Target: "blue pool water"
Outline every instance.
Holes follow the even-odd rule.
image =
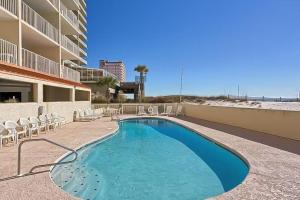
[[[230,190],[242,182],[248,173],[248,167],[239,157],[227,150],[200,136],[192,131],[172,122],[160,119],[134,119],[119,122],[120,129],[114,136],[90,145],[80,150],[78,160],[74,163],[68,165],[55,167],[50,174],[57,185],[74,196],[87,200],[99,199],[100,200],[197,200],[212,197],[223,193]],[[72,159],[71,155],[64,160]]]

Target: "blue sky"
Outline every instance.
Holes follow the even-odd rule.
[[[252,96],[296,97],[300,89],[300,0],[295,0],[87,0],[88,10],[88,65],[97,67],[99,59],[118,60],[123,60],[127,67],[127,80],[134,80],[134,67],[139,64],[145,64],[150,68],[146,90],[147,95],[157,95],[178,94],[180,86],[180,73],[182,67],[184,72],[183,94],[204,95],[237,94],[237,85],[240,85],[241,94]]]

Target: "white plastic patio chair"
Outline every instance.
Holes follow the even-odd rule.
[[[0,149],[2,149],[3,143],[4,140],[8,140],[8,142],[10,138],[13,142],[15,138],[15,135],[14,134],[9,132],[1,122],[0,127]]]
[[[77,121],[88,122],[94,120],[94,119],[85,115],[84,110],[83,112],[80,108],[77,113],[78,113],[78,116],[75,116],[78,118],[76,119]]]
[[[25,118],[20,118],[18,122],[19,122],[19,124],[26,132],[26,137],[28,133],[29,136],[31,140],[32,137],[33,132],[34,133],[38,133],[36,134],[39,135],[39,130],[38,126],[32,126],[29,120]]]
[[[48,121],[45,115],[40,115],[38,118],[41,124],[44,124],[46,127],[46,131],[49,131],[52,126],[52,129],[55,129],[55,124],[50,122],[51,121]]]
[[[59,126],[59,120],[58,119],[53,117],[52,114],[49,113],[45,115],[47,120],[48,125],[51,127],[53,127],[53,130],[55,130],[55,128]]]
[[[29,117],[29,126],[31,130],[31,134],[30,137],[31,138],[33,133],[37,133],[35,134],[39,135],[41,131],[42,130],[46,131],[46,124],[39,123],[41,122],[35,117]]]
[[[143,106],[138,106],[138,114],[136,115],[141,116],[148,114],[145,112],[145,107]]]
[[[166,110],[163,114],[162,112],[161,115],[165,116],[169,116],[176,115],[171,111],[173,110],[173,106],[167,106]]]
[[[182,112],[183,107],[180,103],[177,107],[176,116],[180,116],[184,114]]]
[[[91,113],[96,117],[99,119],[104,116],[103,115],[103,114],[97,111],[98,110],[93,110],[90,108],[89,107],[90,113]]]
[[[84,112],[85,116],[90,117],[96,120],[96,119],[101,118],[99,116],[95,115],[94,111],[89,108],[85,109]]]
[[[111,119],[112,121],[116,120],[116,121],[120,119],[120,116],[122,112],[122,108],[118,108],[120,109],[115,109],[111,111]]]
[[[66,124],[66,120],[65,117],[58,115],[58,113],[52,113],[52,117],[53,119],[58,121],[59,127],[61,127],[61,126]]]
[[[29,117],[30,125],[33,127],[38,127],[39,133],[43,130],[46,132],[47,130],[47,124],[45,120],[44,122],[40,121],[37,117]]]
[[[87,117],[93,120],[96,120],[97,118],[98,117],[94,116],[92,112],[88,109],[84,109],[83,112],[85,117]]]
[[[151,106],[151,108],[150,106],[148,110],[151,116],[158,116],[159,115],[158,106]]]
[[[27,137],[26,136],[26,130],[25,130],[15,122],[13,121],[6,121],[5,124],[5,128],[10,132],[8,133],[14,134],[15,139],[16,143],[17,144],[18,144],[19,136]]]
[[[99,108],[99,109],[94,110],[94,112],[97,116],[102,117],[104,116],[104,112],[103,108]]]

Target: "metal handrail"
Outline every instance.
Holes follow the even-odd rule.
[[[18,170],[17,172],[18,176],[23,176],[32,175],[36,174],[50,171],[51,170],[46,170],[38,172],[34,172],[34,170],[45,167],[50,166],[54,166],[66,164],[72,163],[76,161],[78,157],[78,153],[74,150],[62,145],[47,139],[42,138],[40,139],[32,139],[23,141],[19,144],[18,151]],[[75,154],[75,158],[73,160],[69,161],[60,161],[55,163],[51,163],[47,164],[34,166],[29,172],[29,173],[21,175],[21,159],[22,147],[24,143],[32,142],[36,142],[38,141],[42,141],[47,142],[54,145],[62,148],[72,152],[68,155]]]

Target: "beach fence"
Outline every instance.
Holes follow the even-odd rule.
[[[162,113],[166,111],[167,106],[171,106],[173,107],[173,111],[174,113],[177,109],[178,103],[140,103],[128,103],[124,104],[115,103],[111,104],[92,104],[92,108],[95,109],[104,108],[108,108],[121,109],[121,113],[124,114],[137,114],[138,112],[139,106],[144,106],[146,112],[147,111],[148,113],[149,108],[154,106],[158,106],[159,113]]]
[[[275,102],[300,102],[300,98],[291,98],[275,97],[265,97],[267,96],[258,97],[244,96],[239,96],[229,95],[228,94],[227,99],[232,100],[249,101],[258,101]]]

